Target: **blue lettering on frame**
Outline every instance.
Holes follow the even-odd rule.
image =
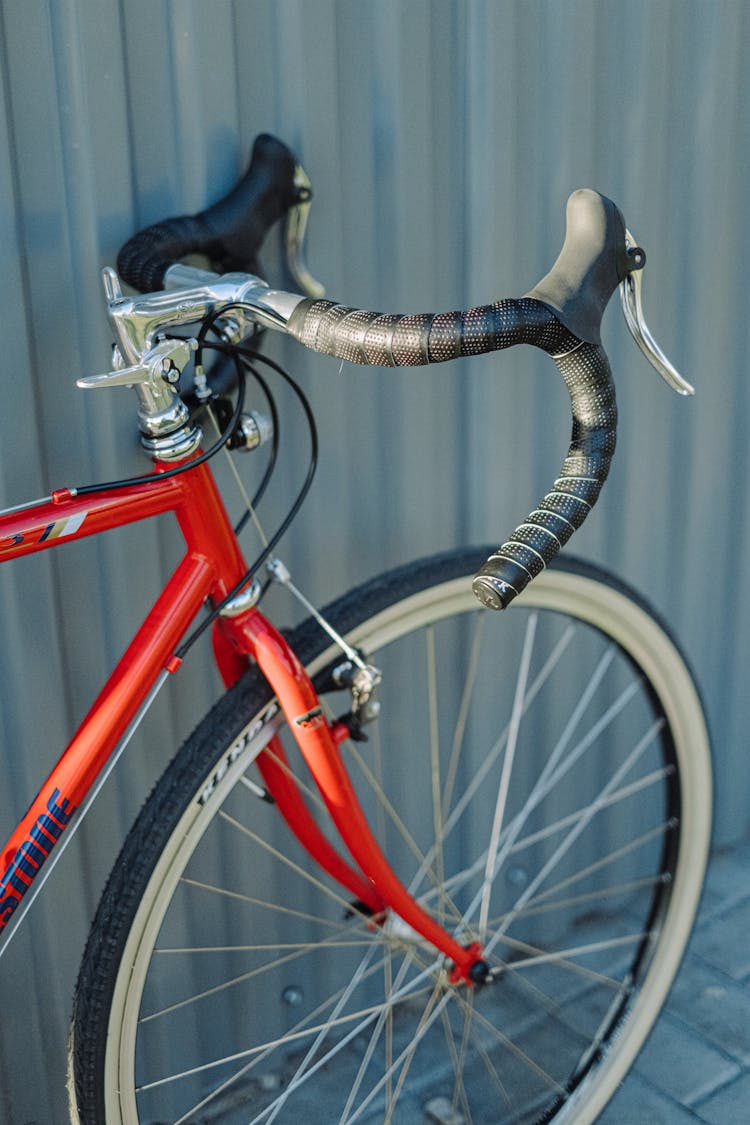
[[[6,926],[75,812],[77,807],[56,788],[45,803],[47,811],[38,817],[29,832],[27,838],[17,850],[6,870],[0,878],[0,930]]]

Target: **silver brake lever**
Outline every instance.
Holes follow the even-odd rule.
[[[284,243],[287,268],[292,279],[301,292],[314,299],[321,299],[325,294],[325,289],[309,272],[304,259],[304,241],[307,223],[312,197],[311,183],[303,168],[298,164],[295,169],[294,184],[298,194],[298,201],[286,214],[284,224]]]
[[[632,336],[641,351],[649,362],[668,384],[672,388],[682,395],[691,395],[695,393],[693,386],[685,380],[671,363],[654,339],[645,321],[641,304],[642,270],[633,270],[620,284],[620,298],[626,322]],[[631,233],[626,230],[626,240],[629,248],[635,248],[637,244]]]

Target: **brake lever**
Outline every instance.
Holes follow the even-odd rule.
[[[620,297],[624,315],[629,330],[638,347],[650,363],[672,389],[683,395],[691,395],[695,393],[693,386],[685,380],[671,363],[654,339],[644,318],[641,301],[642,270],[635,270],[628,274],[620,284]],[[628,250],[636,250],[637,244],[631,233],[626,230],[626,239]]]
[[[304,259],[304,242],[307,224],[312,198],[312,192],[310,180],[301,165],[295,166],[294,183],[297,193],[297,203],[286,212],[283,227],[283,239],[287,271],[299,291],[313,299],[321,299],[325,294],[325,288],[310,274]]]

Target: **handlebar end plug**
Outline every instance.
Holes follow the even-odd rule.
[[[474,579],[472,585],[472,591],[481,604],[487,608],[498,611],[504,609],[516,594],[514,588],[504,581],[486,574],[479,574]]]

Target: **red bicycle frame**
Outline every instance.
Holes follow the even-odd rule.
[[[43,881],[37,878],[161,676],[180,667],[175,649],[207,599],[217,604],[242,581],[248,569],[207,463],[185,472],[82,497],[63,489],[48,500],[0,515],[0,563],[144,519],[173,512],[185,539],[186,552],[74,736],[0,854],[0,948]],[[286,767],[281,743],[275,736],[257,759],[262,778],[288,825],[314,859],[372,915],[375,926],[388,907],[454,962],[452,980],[472,981],[471,971],[481,955],[478,946],[462,947],[419,907],[396,877],[372,835],[337,748],[349,732],[343,724],[329,725],[311,681],[285,640],[256,607],[219,615],[214,624],[214,655],[225,685],[232,686],[254,658],[272,687],[334,823],[357,867],[353,866],[332,847],[315,822]]]

